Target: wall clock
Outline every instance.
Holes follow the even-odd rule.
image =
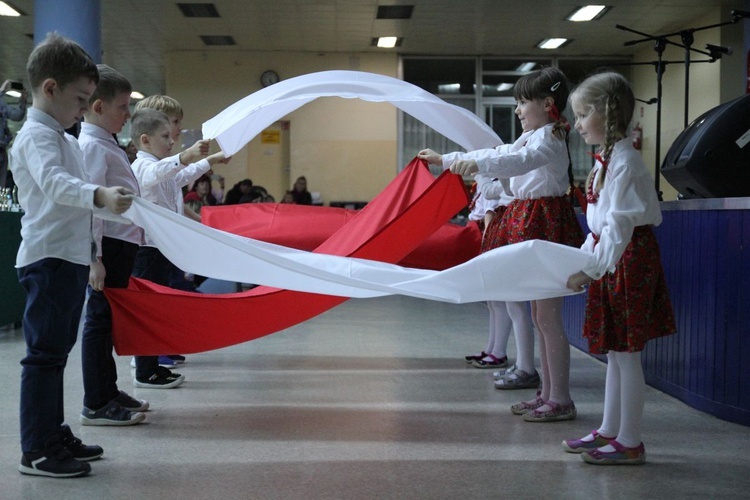
[[[260,81],[263,87],[267,87],[276,83],[280,80],[279,75],[275,71],[271,70],[267,70],[261,74]]]

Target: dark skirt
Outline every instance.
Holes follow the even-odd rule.
[[[583,336],[588,339],[590,353],[603,354],[610,350],[620,352],[635,352],[643,350],[648,340],[676,333],[675,319],[661,263],[658,244],[650,226],[637,226],[634,231],[632,239],[613,273],[606,273],[602,278],[591,283],[589,287]]]
[[[515,200],[508,205],[502,217],[494,219],[490,226],[495,225],[495,220],[499,221],[496,228],[491,232],[492,227],[488,227],[483,242],[483,249],[491,249],[510,244],[537,239],[549,241],[575,247],[580,247],[585,239],[568,196],[560,197],[545,197],[537,199]]]

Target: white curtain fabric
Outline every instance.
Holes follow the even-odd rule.
[[[522,301],[555,297],[574,294],[565,286],[568,276],[582,269],[591,255],[579,249],[544,241],[536,240],[499,248],[483,254],[463,264],[444,271],[436,271],[408,268],[374,261],[306,252],[238,236],[205,226],[137,197],[124,217],[144,228],[164,255],[181,269],[204,276],[229,281],[251,283],[299,291],[358,298],[366,298],[397,294],[452,303],[462,303],[491,300],[504,301]]]
[[[223,152],[229,156],[233,155],[265,128],[302,106],[320,97],[356,98],[370,102],[384,102],[389,103],[418,119],[451,140],[468,150],[490,148],[500,145],[502,141],[493,130],[472,112],[446,102],[415,85],[388,76],[356,71],[327,71],[304,75],[279,82],[243,98],[203,124],[203,137],[217,140]]]

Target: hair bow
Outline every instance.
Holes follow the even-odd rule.
[[[560,113],[557,107],[553,102],[550,106],[549,115],[551,119],[562,124],[565,128],[566,132],[570,132],[571,127],[569,123],[565,117]]]

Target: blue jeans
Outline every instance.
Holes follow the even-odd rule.
[[[85,321],[81,342],[82,367],[84,390],[83,406],[93,410],[99,409],[118,396],[116,363],[113,356],[112,317],[110,305],[103,292],[94,290],[89,285]],[[102,262],[106,271],[105,288],[126,288],[130,279],[139,245],[112,238],[104,237],[102,241]]]
[[[24,334],[27,346],[26,357],[22,359],[20,406],[21,451],[26,452],[43,450],[45,442],[59,432],[64,420],[63,390],[64,372],[68,356],[76,341],[88,276],[88,266],[75,264],[57,258],[46,258],[17,270],[19,281],[27,295],[23,324]]]

